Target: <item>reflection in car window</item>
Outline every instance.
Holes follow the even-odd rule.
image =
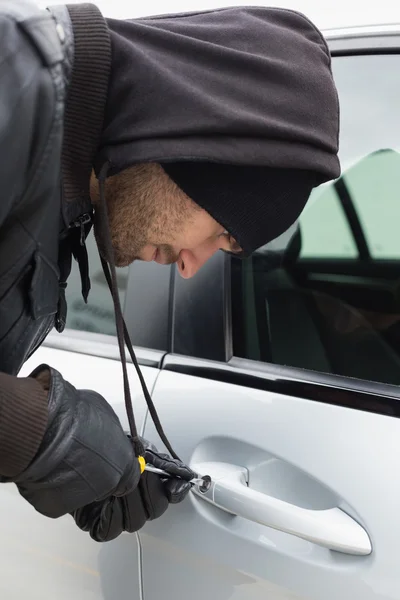
[[[400,142],[400,121],[399,117],[400,79],[398,75],[400,64],[400,54],[391,55],[374,55],[333,57],[332,68],[339,95],[340,105],[340,149],[339,153],[343,170],[354,164],[364,157],[373,153],[377,150],[399,148]]]
[[[66,293],[68,307],[66,328],[112,335],[116,334],[112,297],[103,273],[93,232],[87,238],[91,286],[88,302],[86,305],[81,294],[81,282],[78,265],[74,260],[68,283]],[[117,269],[118,286],[122,307],[124,302],[129,268]]]
[[[351,198],[367,243],[370,255],[377,259],[400,259],[400,237],[399,233],[400,213],[400,153],[389,149],[390,150],[381,150],[367,156],[345,173],[343,178]]]
[[[300,223],[302,236],[301,258],[355,258],[359,253],[349,224],[347,220],[334,186],[329,185],[317,188],[302,214]]]
[[[340,152],[342,175],[336,182],[330,182],[314,191],[299,221],[296,232],[287,244],[281,261],[272,261],[265,247],[244,262],[232,258],[232,311],[234,354],[246,358],[400,385],[400,120],[398,116],[398,103],[400,96],[400,78],[392,75],[400,70],[400,54],[342,57],[333,58],[333,71],[339,94],[341,115]]]
[[[300,219],[300,227],[303,241],[300,258],[354,258],[358,256],[357,241],[361,235],[366,246],[368,254],[377,259],[393,259],[400,258],[400,237],[397,232],[400,219],[400,153],[394,150],[382,149],[372,153],[342,172],[339,184],[329,183],[315,190]],[[349,217],[344,210],[344,203],[349,204],[360,231],[352,231]]]

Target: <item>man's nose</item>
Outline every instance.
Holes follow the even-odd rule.
[[[194,276],[198,271],[219,249],[219,245],[215,244],[208,244],[195,250],[181,250],[177,263],[178,271],[183,278],[188,279]]]

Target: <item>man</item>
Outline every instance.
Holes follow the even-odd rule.
[[[73,256],[79,263],[85,300],[90,286],[85,240],[94,219],[96,238],[102,255],[113,269],[139,259],[167,264],[175,261],[182,277],[191,277],[218,249],[245,255],[286,231],[298,217],[314,187],[339,175],[338,148],[338,100],[331,72],[329,51],[319,31],[302,15],[281,9],[238,8],[127,21],[105,20],[94,5],[57,6],[43,12],[25,0],[0,0],[0,186],[0,473],[2,481],[15,482],[21,494],[41,513],[54,518],[71,512],[79,525],[98,540],[112,539],[124,529],[132,531],[164,511],[168,502],[179,502],[187,495],[193,473],[178,460],[160,455],[141,439],[129,440],[109,404],[96,392],[76,389],[51,367],[42,364],[27,378],[15,377],[24,362],[37,348],[53,326],[62,333],[66,316],[65,290]],[[143,477],[137,449],[145,447],[145,461],[169,470],[173,477],[167,482]],[[118,302],[114,295],[117,323],[121,326]]]

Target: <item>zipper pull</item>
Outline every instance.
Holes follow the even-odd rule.
[[[88,213],[84,213],[84,214],[80,216],[69,225],[69,228],[80,228],[80,245],[83,246],[85,245],[85,225],[89,224],[91,222],[92,218],[90,214]]]

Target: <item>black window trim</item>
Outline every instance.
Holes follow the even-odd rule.
[[[379,54],[398,53],[400,49],[400,23],[396,24],[354,27],[326,30],[322,32],[326,40],[332,56],[346,56],[362,54]]]
[[[354,379],[337,375],[327,374],[319,372],[238,358],[234,357],[226,363],[171,354],[167,354],[164,358],[161,366],[162,370],[169,371],[234,385],[323,403],[366,412],[400,418],[400,388],[393,385]]]

